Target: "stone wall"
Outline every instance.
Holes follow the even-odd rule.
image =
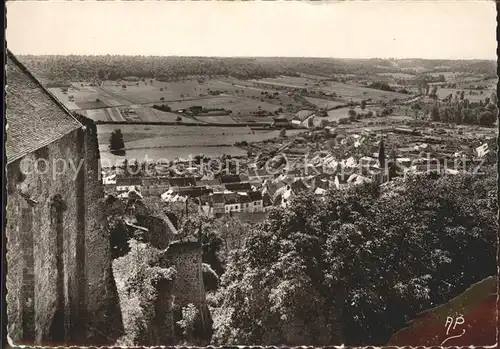
[[[100,182],[95,181],[98,170],[95,165],[95,143],[85,135],[88,129],[75,131],[9,165],[7,169],[8,188],[6,214],[7,256],[7,307],[9,336],[15,343],[60,344],[74,343],[97,344],[113,343],[117,332],[121,332],[121,319],[115,287],[111,272],[110,245],[98,203],[102,190]],[[101,334],[95,336],[88,330],[90,325]],[[76,171],[82,159],[86,159],[82,171]],[[38,171],[32,171],[38,162]],[[21,176],[21,163],[25,174]],[[63,170],[63,159],[67,167]]]
[[[24,171],[34,172],[35,162],[39,159],[38,173],[26,174],[24,178],[20,175],[20,160],[8,166],[7,173],[10,192],[7,197],[6,217],[7,221],[7,277],[9,334],[15,342],[35,340],[38,344],[43,341],[60,342],[64,341],[64,316],[57,316],[65,311],[61,307],[68,299],[61,300],[65,290],[67,298],[70,293],[77,294],[74,283],[69,281],[70,275],[76,275],[76,265],[80,262],[73,257],[76,253],[76,243],[75,239],[78,230],[76,184],[71,175],[61,175],[53,181],[52,164],[59,159],[73,159],[78,163],[79,156],[78,141],[78,132],[73,132],[59,141],[26,156],[22,162]],[[22,317],[26,312],[26,304],[17,298],[23,288],[16,279],[20,276],[21,284],[23,271],[27,268],[25,254],[27,240],[22,237],[31,233],[36,244],[32,246],[35,258],[33,262],[34,285],[32,291],[35,295],[34,304],[34,313],[35,331],[32,339]],[[32,208],[31,232],[25,231],[26,227],[22,224],[23,212],[28,204],[21,192],[36,202]],[[62,221],[56,224],[51,201],[57,193],[66,202],[61,215]],[[61,235],[68,248],[61,251]],[[66,290],[60,288],[66,282]],[[44,166],[41,159],[47,160]],[[71,317],[71,312],[65,315]],[[59,268],[62,262],[63,268]],[[58,337],[57,333],[63,335]]]
[[[176,271],[176,276],[173,287],[172,292],[174,306],[181,308],[185,307],[189,304],[195,305],[200,313],[203,329],[205,334],[210,333],[212,325],[212,320],[206,302],[206,298],[203,280],[202,263],[202,250],[200,242],[196,241],[177,241],[170,244],[161,261],[162,267],[174,267]]]
[[[202,274],[202,250],[199,242],[183,242],[179,241],[170,244],[165,253],[162,263],[162,267],[174,267],[176,271],[176,277],[173,289],[174,303],[179,306],[184,307],[191,303],[198,307],[205,304],[205,298]]]
[[[158,293],[158,297],[155,302],[154,307],[155,311],[154,324],[152,331],[153,342],[146,344],[150,346],[155,345],[172,345],[176,343],[174,328],[174,318],[173,313],[172,294],[173,282],[169,280],[161,280],[156,286],[156,290]]]
[[[136,217],[138,225],[144,227],[148,229],[147,238],[146,242],[150,243],[154,247],[160,249],[166,249],[171,241],[174,239],[164,219],[151,215],[147,215],[137,214]]]
[[[112,343],[123,333],[123,328],[118,295],[112,270],[112,263],[110,238],[106,223],[104,204],[104,190],[101,178],[100,157],[99,152],[96,126],[91,120],[80,118],[81,122],[85,124],[85,133],[83,139],[83,156],[85,160],[83,168],[84,182],[84,198],[83,213],[85,217],[85,231],[84,248],[86,264],[83,277],[87,284],[85,308],[87,312],[86,335],[86,342],[101,345]]]

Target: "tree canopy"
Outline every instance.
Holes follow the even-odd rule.
[[[120,129],[115,129],[111,134],[109,141],[109,147],[110,151],[115,153],[124,152],[125,145],[123,139],[123,135]]]
[[[496,176],[493,168],[485,176],[459,175],[435,180],[425,176],[393,181],[381,187],[376,184],[364,184],[345,191],[330,191],[323,201],[307,194],[295,198],[288,209],[275,209],[248,237],[241,248],[232,252],[223,275],[214,313],[214,344],[261,343],[265,345],[331,345],[343,343],[350,345],[384,345],[395,331],[400,329],[419,312],[456,296],[473,283],[496,272]]]

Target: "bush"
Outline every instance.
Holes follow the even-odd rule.
[[[153,105],[153,108],[157,109],[161,111],[167,112],[171,112],[172,111],[169,105],[165,104],[161,104],[163,105]],[[164,99],[162,96],[160,100],[164,100]]]
[[[490,126],[494,124],[497,118],[492,112],[488,111],[485,111],[481,113],[478,118],[478,123],[481,125],[486,126]]]
[[[109,148],[111,152],[115,154],[124,153],[124,149],[125,147],[123,139],[123,135],[120,129],[115,129],[111,134],[109,141]]]
[[[387,116],[391,114],[392,114],[393,111],[392,108],[386,107],[381,111],[381,116]]]
[[[175,279],[175,270],[172,268],[162,268],[158,266],[161,253],[160,251],[145,244],[132,239],[129,242],[130,248],[130,252],[126,255],[117,259],[113,263],[113,270],[116,281],[122,312],[125,335],[120,341],[129,345],[148,345],[151,341],[152,329],[155,325],[155,304],[158,299],[157,285],[164,281],[171,282]]]
[[[193,340],[195,336],[195,332],[197,319],[199,315],[198,309],[192,304],[188,304],[188,306],[182,308],[182,316],[181,320],[177,321],[177,323],[183,330],[183,337],[185,341],[189,342]]]

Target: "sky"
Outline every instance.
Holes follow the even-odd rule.
[[[260,56],[370,58],[486,59],[496,59],[496,10],[494,1],[442,0],[426,1],[418,0],[328,1],[324,2],[292,1],[70,1],[7,1],[7,46],[15,54],[103,54],[185,56]]]

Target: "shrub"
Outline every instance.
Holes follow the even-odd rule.
[[[199,313],[198,309],[192,304],[188,304],[188,306],[182,308],[182,316],[181,320],[177,321],[177,323],[183,330],[183,334],[184,340],[188,342],[194,339],[195,335],[196,324]]]
[[[496,120],[496,116],[491,112],[489,111],[485,111],[480,114],[479,113],[478,122],[479,124],[485,126],[490,126],[494,124]]]
[[[387,116],[391,114],[392,114],[393,111],[392,108],[386,107],[385,106],[381,112],[381,116]]]
[[[171,282],[175,277],[175,270],[172,268],[163,268],[159,267],[160,251],[145,244],[133,239],[129,241],[130,251],[127,255],[116,259],[113,263],[113,271],[116,281],[121,307],[125,332],[126,334],[120,341],[132,345],[150,344],[150,338],[155,319],[155,304],[158,298],[157,285],[162,281]]]

